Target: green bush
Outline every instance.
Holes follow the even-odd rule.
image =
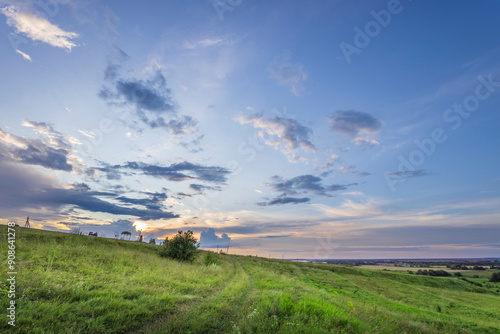
[[[497,273],[494,273],[491,275],[490,282],[500,282],[500,272],[495,272]]]
[[[159,253],[161,257],[167,257],[181,261],[193,261],[198,251],[199,243],[197,243],[197,239],[193,236],[193,231],[189,230],[187,232],[179,231],[177,235],[171,239],[166,238],[165,242],[163,244],[160,248]]]
[[[216,253],[212,252],[208,251],[210,252],[207,252],[205,257],[204,260],[204,264],[207,266],[209,266],[213,264],[219,264],[219,255]]]

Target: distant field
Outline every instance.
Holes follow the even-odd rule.
[[[500,283],[498,282],[493,283],[488,281],[494,272],[500,271],[496,269],[478,270],[453,270],[449,269],[445,266],[421,267],[398,267],[391,265],[363,265],[355,268],[360,268],[372,270],[382,270],[402,272],[406,272],[411,271],[415,274],[419,270],[443,270],[453,274],[456,272],[460,272],[462,275],[461,277],[469,280],[473,282],[482,284],[486,288],[494,292],[500,292]],[[452,278],[459,279],[459,277],[454,277]]]
[[[9,301],[5,293],[7,291],[5,226],[0,226],[0,253],[3,257],[0,278],[1,300],[0,332],[25,333],[469,333],[500,333],[500,293],[456,278],[439,278],[407,274],[394,267],[398,272],[374,270],[323,264],[301,263],[232,255],[219,255],[219,263],[207,266],[203,263],[206,252],[202,252],[194,263],[183,263],[161,258],[156,254],[156,246],[130,241],[123,241],[20,228],[16,233],[18,270],[17,283],[16,328],[7,324],[6,308]]]
[[[442,270],[446,271],[450,273],[461,272],[464,276],[468,277],[472,277],[475,275],[482,277],[490,277],[493,272],[497,272],[498,270],[486,269],[488,270],[454,270],[446,268],[446,266],[421,267],[399,267],[388,265],[362,265],[355,268],[360,268],[374,270],[378,270],[401,271],[405,271],[403,272],[411,271],[415,272],[420,269],[421,270]]]

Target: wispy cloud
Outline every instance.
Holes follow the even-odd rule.
[[[403,179],[407,179],[429,175],[431,174],[424,169],[417,169],[419,170],[407,171],[402,171],[387,173],[386,174],[390,179],[394,180]]]
[[[210,186],[198,184],[190,184],[189,187],[190,189],[195,191],[197,194],[201,194],[205,192],[206,191],[220,191],[222,190],[221,187],[217,186]]]
[[[310,198],[306,197],[301,198],[282,196],[284,197],[278,197],[271,200],[267,202],[261,202],[257,203],[257,205],[262,206],[270,206],[277,205],[290,204],[294,204],[305,203],[310,201]]]
[[[17,33],[22,33],[33,41],[40,41],[48,44],[52,46],[65,49],[69,51],[77,45],[72,41],[79,36],[77,33],[65,31],[44,18],[35,14],[30,13],[13,6],[10,6],[0,9],[0,12],[7,17],[7,24],[15,29]]]
[[[214,38],[207,38],[199,40],[192,42],[185,42],[184,44],[184,48],[190,50],[206,48],[211,47],[219,47],[229,45],[233,45],[237,43],[239,41],[235,38],[229,37],[216,37]]]
[[[16,50],[17,53],[21,55],[24,59],[30,62],[32,62],[32,58],[27,54],[19,50]]]
[[[277,56],[273,61],[269,67],[269,72],[272,78],[273,78],[281,85],[288,86],[290,90],[294,95],[299,96],[304,90],[303,82],[307,80],[308,74],[304,68],[303,64],[298,62],[294,63],[291,62],[291,53],[287,51],[282,54]]]

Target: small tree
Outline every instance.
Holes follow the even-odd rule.
[[[490,282],[500,282],[500,272],[495,272],[497,273],[494,273],[491,275]]]
[[[171,239],[166,238],[165,241],[160,250],[159,253],[161,257],[167,257],[181,261],[193,261],[198,251],[199,244],[197,239],[193,235],[193,231],[189,230],[187,232],[179,231],[177,235]]]
[[[155,245],[156,243],[156,242],[155,238],[151,238],[149,241],[149,244],[151,244]]]

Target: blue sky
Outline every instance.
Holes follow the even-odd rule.
[[[292,258],[370,258],[499,257],[500,187],[499,157],[500,45],[498,38],[500,4],[496,1],[346,1],[250,1],[244,0],[134,1],[0,0],[1,67],[0,182],[1,220],[24,222],[28,215],[35,228],[68,231],[75,227],[113,237],[115,232],[142,230],[146,240],[174,235],[177,230],[193,229],[204,247],[230,246],[233,253]]]

